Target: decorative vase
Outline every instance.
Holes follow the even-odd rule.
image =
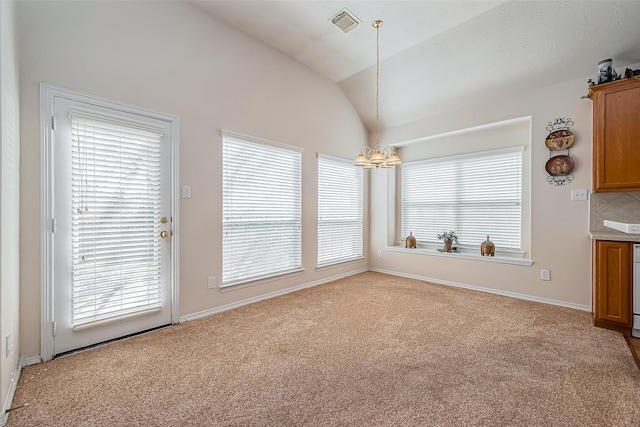
[[[417,243],[415,238],[412,234],[412,232],[410,232],[410,236],[407,237],[405,243],[405,248],[415,248],[417,247]]]
[[[444,251],[447,252],[452,252],[453,240],[454,239],[449,238],[445,238],[444,241]]]
[[[487,235],[487,240],[482,243],[480,248],[481,250],[481,255],[484,256],[494,256],[495,252],[495,247],[494,243],[489,240],[489,235]]]

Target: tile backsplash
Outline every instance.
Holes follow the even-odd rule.
[[[611,193],[591,193],[590,198],[590,225],[589,227],[591,232],[605,232],[612,230],[602,224],[604,220],[609,220],[626,223],[640,224],[640,192],[613,192]]]

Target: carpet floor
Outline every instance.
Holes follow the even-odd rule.
[[[591,326],[591,313],[369,272],[204,318],[176,325],[23,369],[14,400],[14,406],[29,405],[10,412],[7,426],[462,426],[640,426],[640,372],[621,334]]]

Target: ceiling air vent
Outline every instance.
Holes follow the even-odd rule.
[[[333,17],[331,18],[331,22],[339,28],[346,33],[356,27],[360,22],[358,18],[354,16],[352,12],[345,8]]]

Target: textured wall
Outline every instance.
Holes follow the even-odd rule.
[[[1,145],[0,166],[0,233],[1,237],[0,258],[1,279],[0,284],[0,317],[1,323],[0,332],[0,404],[5,405],[11,403],[6,400],[17,369],[19,356],[19,314],[18,310],[19,294],[19,234],[20,178],[19,174],[20,152],[20,134],[18,58],[15,24],[15,3],[3,1],[0,4],[0,93],[1,97],[0,114]],[[7,358],[6,340],[9,336],[9,354]]]
[[[181,117],[181,184],[191,186],[193,198],[181,200],[181,264],[180,315],[186,315],[368,267],[365,260],[321,271],[316,271],[317,231],[317,192],[316,151],[350,159],[366,142],[367,134],[360,119],[340,88],[334,83],[257,41],[213,19],[186,2],[18,2],[18,22],[21,52],[22,142],[22,214],[21,242],[28,257],[22,260],[21,348],[25,356],[40,354],[40,185],[39,82],[46,83],[159,111]],[[226,292],[207,289],[207,276],[221,277],[222,190],[221,185],[221,128],[303,147],[303,275]]]
[[[552,86],[540,86],[513,93],[507,97],[485,99],[455,113],[438,115],[388,130],[382,138],[387,143],[400,143],[522,117],[529,117],[531,125],[530,165],[527,179],[530,183],[530,257],[535,263],[531,266],[508,265],[476,260],[471,260],[387,251],[387,178],[384,171],[376,171],[372,174],[370,209],[371,234],[370,251],[383,250],[383,256],[371,258],[371,268],[393,271],[431,279],[485,288],[504,293],[512,293],[589,310],[591,298],[589,216],[589,205],[587,201],[571,201],[570,196],[571,189],[589,189],[591,185],[591,169],[592,107],[590,101],[579,98],[587,92],[586,77]],[[545,164],[549,157],[549,151],[545,145],[547,123],[559,117],[573,118],[575,125],[571,128],[577,139],[570,152],[576,163],[573,182],[564,186],[553,186],[548,183]],[[542,268],[551,270],[551,281],[540,281],[540,272]],[[483,146],[470,133],[467,144],[470,149]],[[433,138],[430,143],[437,144],[441,139]],[[496,131],[495,138],[504,137]]]

